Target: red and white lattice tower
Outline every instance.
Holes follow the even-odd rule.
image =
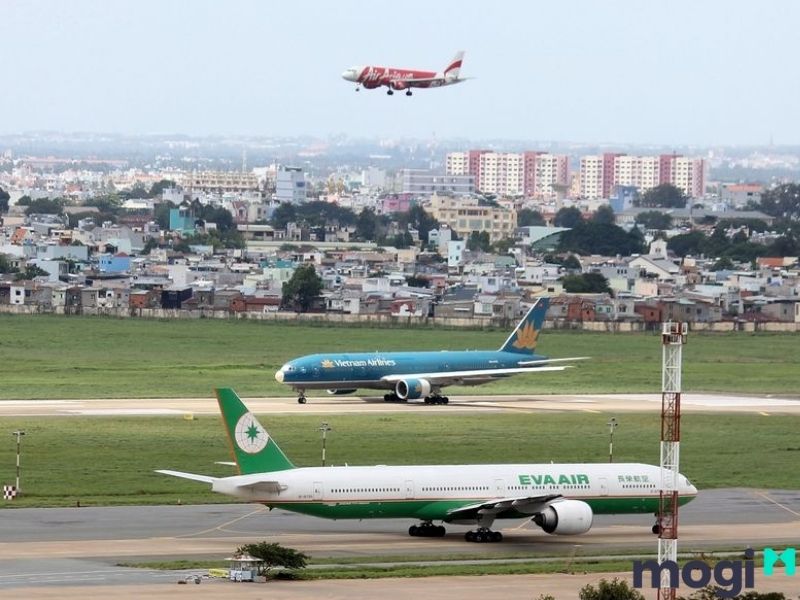
[[[677,561],[678,527],[678,501],[681,395],[682,348],[686,341],[688,323],[662,323],[662,402],[660,454],[661,482],[658,522],[660,527],[658,545],[658,562]],[[671,586],[668,570],[662,570],[658,596],[658,600],[675,600],[677,589]]]

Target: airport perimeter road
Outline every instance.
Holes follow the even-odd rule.
[[[427,556],[462,553],[548,555],[577,553],[583,555],[618,553],[655,547],[655,539],[649,531],[652,516],[597,517],[595,526],[587,535],[570,537],[549,536],[525,520],[500,523],[506,540],[502,543],[478,545],[465,542],[461,533],[468,528],[451,526],[445,539],[410,538],[406,532],[409,522],[398,520],[328,521],[245,504],[222,505],[33,509],[0,509],[0,595],[30,586],[144,584],[177,579],[178,573],[120,568],[116,563],[179,558],[226,558],[240,544],[267,539],[308,552],[317,557],[418,557],[423,562]],[[696,500],[681,511],[681,549],[762,547],[769,543],[785,546],[800,540],[800,492],[732,489],[702,491]]]
[[[350,396],[323,396],[309,398],[308,404],[299,405],[294,397],[244,398],[251,411],[262,414],[275,413],[321,414],[412,411],[446,412],[451,411],[583,411],[588,412],[657,411],[661,410],[661,394],[609,394],[605,395],[554,395],[452,396],[449,406],[436,406],[419,403],[385,403],[382,398]],[[219,409],[215,398],[136,399],[46,400],[0,400],[0,416],[25,416],[48,415],[73,416],[98,415],[147,415],[218,414]],[[760,414],[800,414],[800,399],[716,394],[684,393],[682,397],[682,411],[755,413]]]

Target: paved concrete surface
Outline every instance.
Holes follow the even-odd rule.
[[[403,555],[423,558],[427,555],[469,553],[494,554],[515,552],[536,555],[618,553],[627,549],[644,550],[655,549],[655,538],[649,532],[652,516],[599,516],[591,532],[582,536],[548,536],[526,520],[502,522],[501,528],[506,538],[502,544],[475,545],[464,542],[462,533],[467,527],[450,526],[446,538],[412,538],[406,535],[407,522],[399,520],[328,521],[247,504],[220,505],[33,509],[9,509],[0,511],[0,593],[4,597],[34,597],[26,594],[35,585],[37,598],[41,588],[72,586],[149,586],[156,582],[175,582],[182,573],[120,568],[116,563],[179,558],[226,558],[239,544],[267,539],[320,556],[359,557]],[[729,489],[701,491],[697,499],[682,510],[681,549],[764,547],[768,542],[780,547],[795,545],[800,536],[800,495],[798,491]],[[316,597],[339,597],[357,592],[342,581],[330,586],[340,591],[331,596],[318,595],[329,588],[306,588],[311,582],[294,582],[285,590],[289,597],[303,597],[302,591]],[[527,584],[520,579],[520,593]],[[192,585],[193,590],[207,587]]]
[[[413,411],[451,412],[456,411],[586,411],[590,412],[661,411],[661,394],[591,394],[587,395],[550,395],[452,396],[449,406],[433,406],[420,403],[387,403],[376,397],[330,396],[310,397],[307,405],[299,405],[292,397],[266,398],[244,398],[249,408],[256,413],[301,413],[316,414]],[[141,415],[218,414],[217,400],[210,398],[52,400],[0,400],[0,416],[71,415]],[[800,399],[760,396],[684,393],[682,397],[682,410],[690,412],[733,412],[779,414],[800,414]]]

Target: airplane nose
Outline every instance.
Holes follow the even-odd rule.
[[[350,69],[346,70],[342,73],[342,78],[346,80],[351,81],[353,80],[353,71]]]
[[[277,382],[282,383],[283,383],[284,379],[284,372],[282,368],[275,373],[275,378]]]

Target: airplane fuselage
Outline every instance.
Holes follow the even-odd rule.
[[[280,485],[280,490],[267,492],[247,485],[252,481],[263,479],[263,474],[235,476],[217,480],[213,485],[213,490],[276,508],[332,519],[405,518],[459,522],[451,513],[459,508],[498,498],[561,495],[564,499],[584,501],[597,514],[655,513],[658,509],[660,481],[660,470],[657,466],[635,463],[599,464],[523,464],[436,466],[309,467],[276,472],[270,474]],[[679,496],[681,505],[693,499],[697,491],[684,476],[679,476]],[[533,513],[511,507],[497,514],[497,518],[528,518]]]
[[[392,389],[395,384],[383,378],[397,374],[414,373],[453,372],[481,370],[495,370],[520,367],[524,363],[546,359],[545,355],[525,355],[510,352],[474,350],[470,351],[381,352],[366,353],[316,354],[304,356],[286,363],[276,374],[276,379],[297,389],[349,389],[353,388]],[[486,382],[503,375],[462,382],[467,385]]]

